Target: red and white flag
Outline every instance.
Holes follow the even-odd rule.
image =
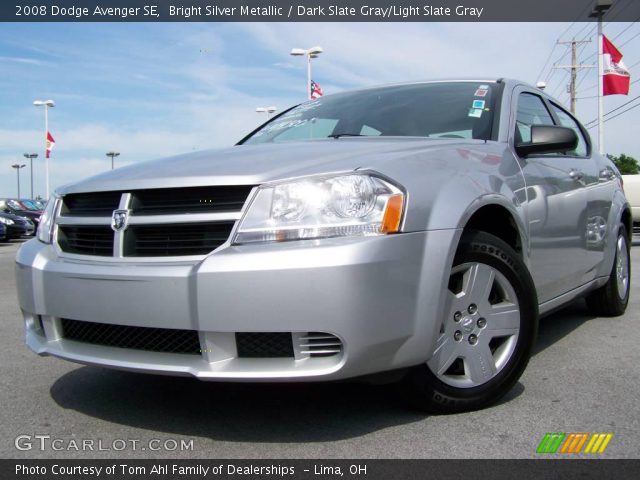
[[[602,35],[603,49],[603,96],[617,94],[628,95],[630,83],[630,74],[626,67],[622,61],[623,54],[611,43],[607,37]]]
[[[323,96],[323,92],[321,88],[317,83],[312,80],[311,82],[311,86],[310,97],[312,100],[318,99],[319,97]]]
[[[55,141],[53,137],[50,132],[47,132],[46,143],[46,158],[50,158],[51,151],[55,145]]]

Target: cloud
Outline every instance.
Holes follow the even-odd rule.
[[[33,65],[40,66],[45,66],[49,63],[37,59],[31,58],[20,57],[0,56],[0,62],[11,62],[23,64]]]

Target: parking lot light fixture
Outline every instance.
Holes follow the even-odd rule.
[[[16,169],[17,175],[17,198],[19,199],[21,198],[20,189],[20,169],[24,168],[27,164],[15,164],[11,165],[11,167]]]
[[[295,56],[305,56],[307,60],[307,81],[306,85],[307,99],[311,100],[311,59],[316,58],[323,52],[323,48],[319,46],[315,46],[308,49],[294,48],[290,51],[290,55]]]
[[[120,153],[119,152],[109,151],[111,152],[107,152],[106,155],[107,156],[111,158],[111,168],[113,171],[114,167],[114,158],[120,155]]]
[[[268,107],[257,107],[256,110],[257,113],[266,113],[268,118],[272,117],[270,116],[278,109],[274,106],[270,106]]]
[[[34,200],[33,183],[33,159],[38,157],[38,153],[24,153],[23,156],[28,159],[29,159],[30,163],[30,198]]]

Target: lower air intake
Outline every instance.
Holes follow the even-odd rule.
[[[158,352],[201,355],[201,348],[197,331],[173,329],[141,327],[106,324],[66,319],[61,319],[63,338],[80,342],[106,346]]]

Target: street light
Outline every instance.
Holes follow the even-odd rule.
[[[30,163],[30,180],[31,194],[30,198],[34,200],[33,183],[33,159],[38,157],[38,153],[24,153],[23,156],[28,159],[29,159]]]
[[[307,98],[311,100],[311,58],[317,58],[323,51],[322,47],[317,46],[307,49],[293,48],[290,53],[290,55],[295,56],[306,56],[307,60]]]
[[[256,110],[257,113],[267,113],[267,118],[270,118],[271,114],[277,110],[278,109],[274,106],[270,106],[268,107],[257,107]]]
[[[21,168],[25,168],[26,164],[13,164],[12,167],[16,169],[17,175],[17,198],[19,199],[21,198],[20,191],[20,177],[19,173]]]
[[[32,103],[35,107],[44,106],[45,118],[45,132],[44,136],[45,148],[44,152],[45,154],[45,160],[46,182],[46,197],[48,200],[50,193],[49,170],[49,162],[47,156],[47,139],[49,131],[48,126],[48,108],[56,106],[54,100],[37,100]]]
[[[114,157],[116,157],[120,155],[120,154],[121,153],[112,151],[106,153],[106,156],[111,157],[111,168],[113,171],[114,167]]]

